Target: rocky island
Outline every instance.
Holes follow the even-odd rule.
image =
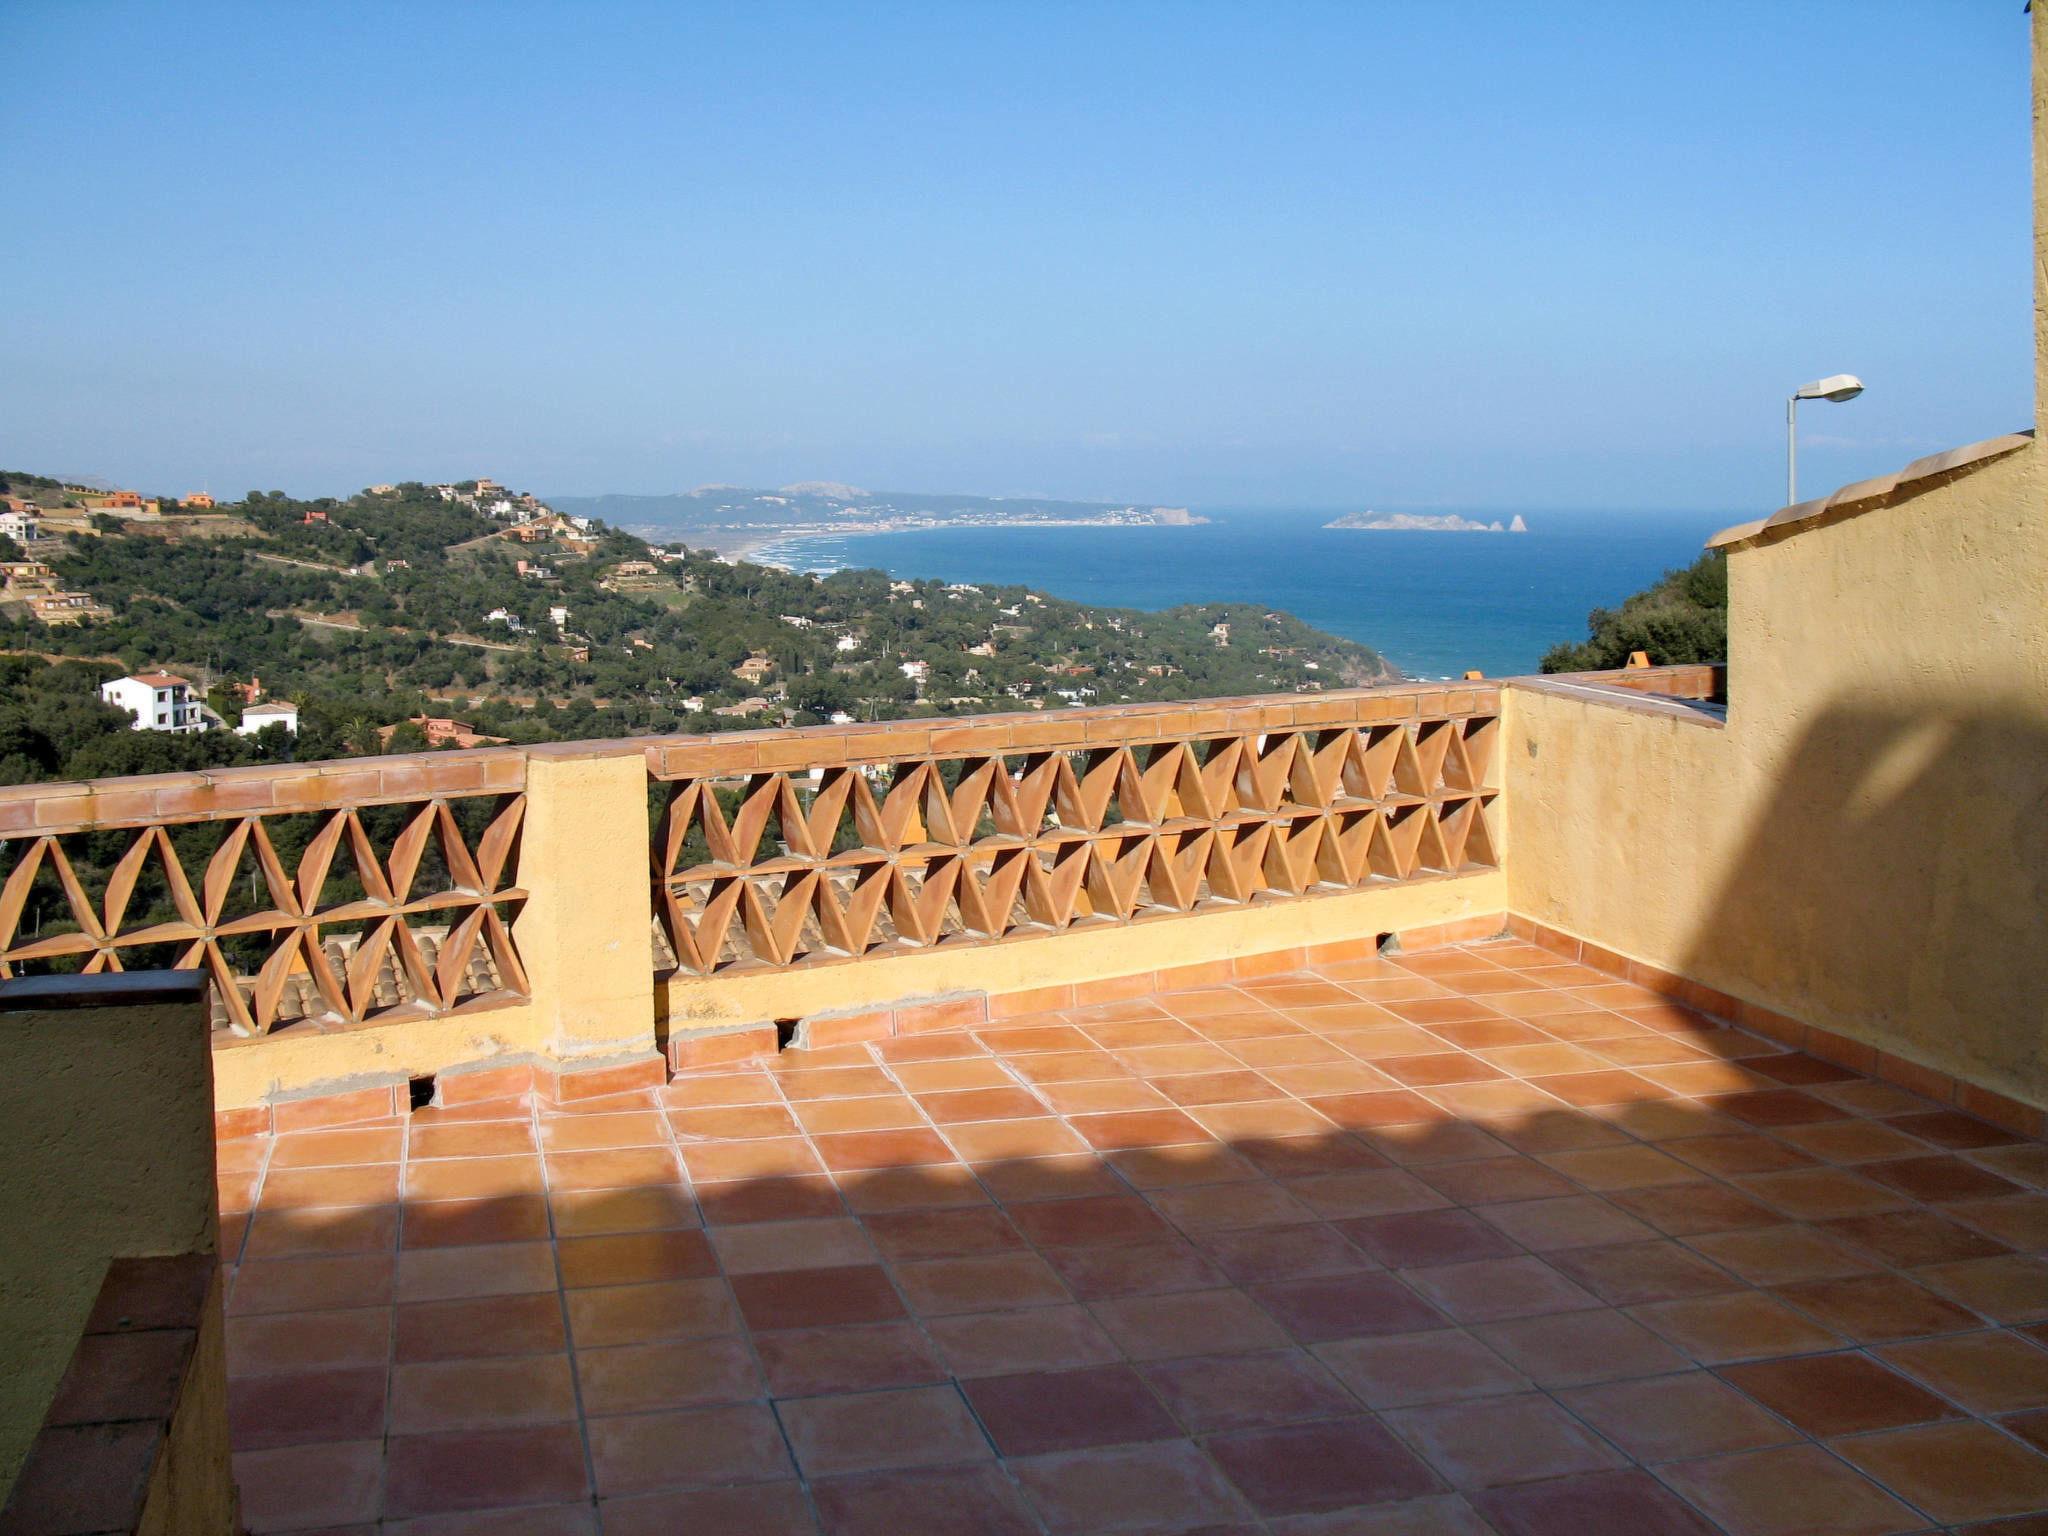
[[[1526,533],[1528,529],[1522,516],[1516,515],[1505,525],[1498,520],[1487,523],[1453,514],[1432,515],[1416,514],[1383,514],[1367,511],[1343,515],[1322,526],[1332,529],[1355,529],[1383,531],[1492,532]]]

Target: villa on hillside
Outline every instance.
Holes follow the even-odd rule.
[[[99,691],[102,700],[128,712],[134,719],[133,729],[179,733],[207,731],[211,723],[210,713],[194,693],[187,678],[163,671],[150,671],[117,678],[102,684]]]

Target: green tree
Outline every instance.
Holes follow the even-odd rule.
[[[1644,651],[1654,666],[1726,661],[1727,648],[1727,572],[1725,554],[1712,549],[1683,569],[1670,571],[1650,587],[1626,599],[1618,610],[1596,609],[1589,616],[1587,641],[1557,645],[1543,656],[1540,669],[1546,673],[1604,670],[1624,666],[1633,652]]]

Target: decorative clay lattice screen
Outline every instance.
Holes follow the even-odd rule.
[[[111,824],[0,837],[0,977],[42,972],[164,968],[205,970],[213,977],[215,1024],[241,1034],[261,1034],[295,1021],[348,1025],[392,1013],[435,1014],[527,994],[527,981],[508,926],[526,892],[513,882],[524,795],[507,794]]]
[[[689,759],[649,754],[663,793],[653,834],[658,959],[684,973],[709,974],[736,967],[783,967],[939,945],[973,943],[1492,868],[1497,860],[1487,815],[1497,715],[1467,714],[1437,718],[1256,728],[1089,746],[926,754],[889,760],[831,759],[824,741],[816,764],[748,772],[690,771]]]

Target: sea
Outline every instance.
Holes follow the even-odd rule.
[[[1198,509],[1209,523],[1191,526],[952,527],[865,534],[805,533],[784,536],[751,552],[748,559],[821,574],[847,567],[880,568],[897,577],[1029,586],[1070,600],[1142,609],[1221,601],[1253,603],[1291,613],[1317,628],[1366,644],[1412,679],[1456,678],[1471,669],[1496,677],[1533,672],[1550,646],[1584,638],[1591,609],[1614,606],[1670,569],[1690,564],[1712,532],[1741,520],[1741,513],[1523,511],[1525,534],[1328,529],[1333,511]],[[1507,524],[1515,509],[1430,509]]]

